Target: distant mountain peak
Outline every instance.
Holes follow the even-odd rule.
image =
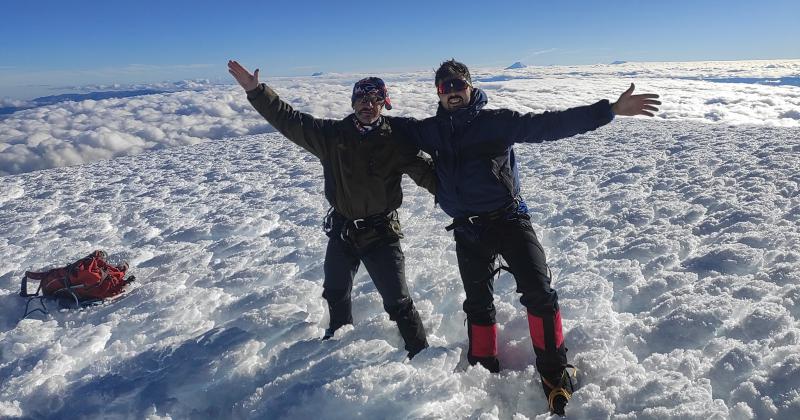
[[[527,66],[522,63],[518,61],[507,67],[505,68],[508,69],[517,69],[526,68]]]
[[[616,61],[614,61],[609,64],[613,65],[618,65],[627,63],[626,61],[618,60]]]

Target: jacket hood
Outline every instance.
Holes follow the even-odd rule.
[[[480,89],[475,88],[472,92],[470,103],[465,107],[452,111],[446,111],[440,102],[436,113],[437,117],[451,117],[454,122],[465,123],[471,121],[478,113],[482,109],[488,104],[488,96]]]

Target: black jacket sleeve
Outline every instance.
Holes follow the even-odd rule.
[[[248,99],[255,109],[276,129],[290,140],[322,159],[326,156],[329,145],[326,141],[326,136],[333,132],[335,121],[315,118],[311,115],[294,110],[291,105],[281,100],[273,90],[264,84],[260,84],[255,90],[247,92]]]
[[[433,149],[430,145],[431,141],[424,135],[425,129],[423,120],[419,120],[414,118],[404,117],[387,117],[389,120],[393,130],[399,132],[404,141],[429,154],[432,154]]]
[[[426,157],[420,156],[418,150],[409,145],[402,153],[405,161],[401,170],[406,174],[418,185],[424,188],[429,192],[434,195],[436,194],[436,188],[437,180],[432,160]]]
[[[508,140],[510,144],[522,142],[527,143],[537,143],[562,139],[596,129],[612,121],[613,117],[609,100],[602,100],[592,105],[576,107],[561,111],[549,111],[539,114],[530,113],[524,114],[509,110],[500,110],[503,126],[510,130]]]

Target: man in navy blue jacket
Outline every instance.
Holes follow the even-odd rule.
[[[436,71],[435,82],[440,102],[436,116],[421,120],[391,118],[392,126],[404,132],[419,148],[432,156],[438,180],[436,194],[439,205],[454,221],[447,229],[454,231],[458,264],[466,295],[463,307],[467,315],[469,344],[468,359],[471,364],[479,363],[492,372],[499,371],[493,286],[497,254],[504,258],[516,281],[527,315],[536,358],[536,364],[551,411],[562,415],[573,390],[572,379],[577,372],[567,361],[557,294],[550,286],[551,279],[544,252],[531,225],[526,205],[520,194],[520,185],[513,147],[514,143],[537,143],[564,138],[595,129],[612,121],[615,115],[653,115],[659,103],[655,94],[633,95],[634,84],[613,104],[604,99],[592,105],[539,114],[523,114],[505,109],[483,109],[487,102],[486,93],[473,87],[468,67],[454,60],[448,60]]]

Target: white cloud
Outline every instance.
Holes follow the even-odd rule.
[[[0,98],[0,108],[7,107],[22,107],[30,105],[30,102],[25,100],[16,99],[8,98]]]
[[[68,102],[19,112],[0,120],[0,176],[53,167],[85,163],[161,148],[182,146],[229,137],[268,132],[273,130],[252,108],[239,86],[217,85],[205,80],[170,83],[127,85],[93,85],[98,89],[160,89],[181,91],[170,93],[94,101]],[[510,72],[499,69],[472,69],[476,86],[488,91],[490,108],[509,108],[524,112],[555,110],[591,103],[603,98],[614,100],[632,82],[637,83],[637,92],[659,92],[663,104],[657,118],[669,120],[688,120],[728,124],[751,124],[791,127],[800,127],[800,87],[786,85],[714,82],[700,79],[780,78],[800,74],[800,61],[774,61],[683,63],[629,63],[614,65],[530,67]],[[266,79],[282,97],[298,109],[321,118],[341,118],[351,111],[349,101],[352,83],[368,74],[333,74],[316,77],[282,77]],[[395,109],[388,114],[424,118],[436,112],[437,104],[430,71],[382,75],[387,81]]]

